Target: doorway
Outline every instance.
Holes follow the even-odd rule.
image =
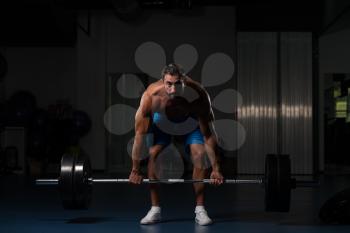
[[[350,173],[350,106],[350,74],[340,73],[335,73],[331,74],[326,74],[325,78],[324,101],[324,140],[325,162],[325,172],[330,173],[337,173],[346,174]]]

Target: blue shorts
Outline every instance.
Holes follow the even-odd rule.
[[[153,122],[150,128],[149,133],[152,138],[151,140],[147,140],[147,146],[149,147],[155,145],[162,145],[165,147],[170,144],[172,139],[173,135],[166,133],[157,127],[155,123],[162,117],[158,114],[154,114],[153,118]],[[185,149],[186,153],[189,153],[189,145],[194,144],[204,144],[204,138],[202,133],[199,128],[198,125],[195,129],[190,132],[183,135],[178,136],[178,135],[175,137],[179,138],[184,141]]]

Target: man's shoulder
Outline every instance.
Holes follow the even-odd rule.
[[[200,96],[202,98],[207,98],[207,92],[203,86],[202,84],[197,81],[194,80],[187,76],[186,75],[185,84],[185,85],[196,91]]]
[[[185,85],[193,88],[196,90],[201,90],[199,91],[205,90],[201,83],[200,83],[197,81],[187,76],[186,75],[185,81]]]
[[[152,96],[153,96],[160,92],[160,91],[163,87],[161,82],[159,79],[158,81],[151,83],[147,88],[145,92],[147,95]]]

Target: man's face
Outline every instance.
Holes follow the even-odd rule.
[[[184,84],[182,79],[178,76],[173,76],[169,74],[166,74],[163,80],[166,92],[169,96],[170,98],[174,98],[176,96],[182,96],[184,92]]]

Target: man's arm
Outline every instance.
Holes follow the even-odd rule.
[[[199,118],[199,125],[202,133],[204,137],[205,145],[205,149],[209,158],[211,162],[213,171],[220,173],[220,156],[218,148],[218,140],[214,125],[213,123],[214,119],[214,115],[212,110],[210,98],[208,94],[205,90],[201,88],[200,93],[200,97],[198,114]]]
[[[221,172],[220,171],[220,156],[217,143],[218,141],[214,126],[212,121],[212,117],[205,117],[201,116],[200,118],[199,116],[199,125],[202,133],[204,137],[205,145],[205,149],[209,158],[211,162],[213,171]]]
[[[152,102],[150,97],[146,91],[141,98],[140,105],[136,113],[135,118],[135,135],[133,147],[132,152],[132,170],[129,178],[132,183],[141,183],[141,178],[139,174],[140,170],[140,163],[143,146],[146,135],[150,124],[151,110]]]

